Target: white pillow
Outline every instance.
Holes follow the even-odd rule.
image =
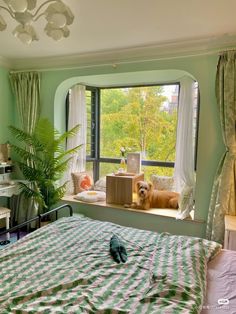
[[[106,198],[106,193],[101,191],[84,191],[75,195],[74,198],[78,200],[91,203],[100,201],[104,201]]]
[[[166,176],[162,176],[154,175],[155,174],[151,175],[151,181],[153,185],[154,189],[161,190],[173,191],[174,187],[174,178],[172,177]]]
[[[94,185],[94,190],[99,191],[107,192],[106,191],[106,177],[103,177],[101,178],[97,181],[96,182]]]

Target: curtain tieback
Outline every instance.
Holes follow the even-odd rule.
[[[236,158],[236,145],[234,145],[230,147],[227,147],[227,151],[229,154],[230,155]]]

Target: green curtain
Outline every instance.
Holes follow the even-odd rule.
[[[206,234],[208,239],[223,243],[224,235],[224,216],[227,214],[232,215],[236,215],[236,51],[226,51],[221,54],[218,63],[216,79],[216,96],[219,109],[222,132],[225,147],[225,151],[219,164],[213,186],[209,210]]]
[[[37,72],[10,72],[10,80],[13,92],[16,98],[17,111],[19,116],[20,124],[22,129],[27,132],[32,133],[39,118],[41,109],[40,98],[40,74]],[[32,199],[28,199],[18,195],[16,205],[12,207],[13,212],[17,211],[18,213],[17,217],[21,217],[16,221],[19,223],[27,219],[30,219],[38,214],[38,207],[36,203]]]
[[[17,110],[19,115],[21,126],[24,130],[31,133],[33,131],[40,114],[40,77],[39,73],[35,72],[11,72],[10,75],[10,80],[12,87],[14,93],[16,97]]]

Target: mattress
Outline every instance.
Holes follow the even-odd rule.
[[[208,263],[207,278],[207,293],[203,307],[202,314],[231,314],[236,313],[236,251],[222,250],[213,260]]]
[[[121,314],[128,313],[139,314],[200,313],[202,309],[206,288],[207,263],[221,250],[221,246],[214,242],[192,237],[170,235],[166,233],[159,234],[154,232],[125,227],[111,223],[94,220],[84,217],[77,217],[73,216],[61,219],[30,234],[0,252],[0,313],[78,313]],[[110,254],[109,247],[110,239],[115,233],[122,241],[126,248],[128,259],[126,263],[116,263]]]

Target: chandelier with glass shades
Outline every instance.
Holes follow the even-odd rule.
[[[37,0],[2,0],[6,6],[0,5],[0,12],[5,11],[9,13],[9,15],[19,23],[13,31],[13,35],[18,38],[21,42],[25,44],[29,44],[33,41],[39,40],[36,32],[32,24],[42,17],[46,18],[46,25],[44,29],[45,33],[50,37],[57,41],[65,37],[69,37],[70,32],[67,26],[73,24],[74,16],[69,7],[60,0],[49,0],[45,1],[36,8],[37,4]],[[0,13],[0,31],[6,30],[7,25],[2,15]]]

